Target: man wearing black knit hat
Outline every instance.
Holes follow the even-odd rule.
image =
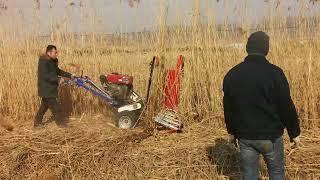
[[[285,180],[283,136],[285,127],[287,129],[291,142],[294,142],[297,147],[300,143],[299,137],[300,133],[299,122],[294,104],[291,98],[289,86],[287,79],[282,69],[268,62],[265,56],[269,53],[269,36],[261,30],[250,35],[246,47],[248,55],[243,62],[231,69],[224,78],[223,86],[224,96],[223,100],[225,120],[227,130],[230,136],[230,141],[238,142],[240,146],[242,176],[244,180],[257,180],[259,177],[259,155],[262,154],[266,162],[268,169],[268,173],[271,180]]]

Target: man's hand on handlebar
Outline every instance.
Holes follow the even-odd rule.
[[[71,80],[72,80],[77,76],[75,74],[71,74]]]
[[[60,85],[64,83],[65,81],[66,80],[62,77],[60,77],[59,79],[59,83],[58,81],[59,85]]]

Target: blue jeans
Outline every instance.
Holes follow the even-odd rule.
[[[270,140],[251,140],[239,139],[240,150],[241,158],[241,169],[243,180],[258,180],[259,176],[259,155],[262,154],[267,165],[268,171],[269,176],[270,180],[285,180],[284,157],[284,149],[282,136],[273,142]]]

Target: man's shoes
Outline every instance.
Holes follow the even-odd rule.
[[[68,124],[64,123],[60,124],[58,124],[56,125],[60,128],[69,128],[70,126]]]
[[[37,124],[39,123],[35,124],[34,125],[35,130],[36,129],[40,129],[44,127],[45,126],[41,123]]]

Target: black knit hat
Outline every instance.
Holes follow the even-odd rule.
[[[246,50],[249,55],[252,54],[256,54],[265,56],[268,54],[269,50],[269,37],[265,32],[261,31],[257,31],[257,32],[252,33],[248,39],[248,41],[246,46]]]

